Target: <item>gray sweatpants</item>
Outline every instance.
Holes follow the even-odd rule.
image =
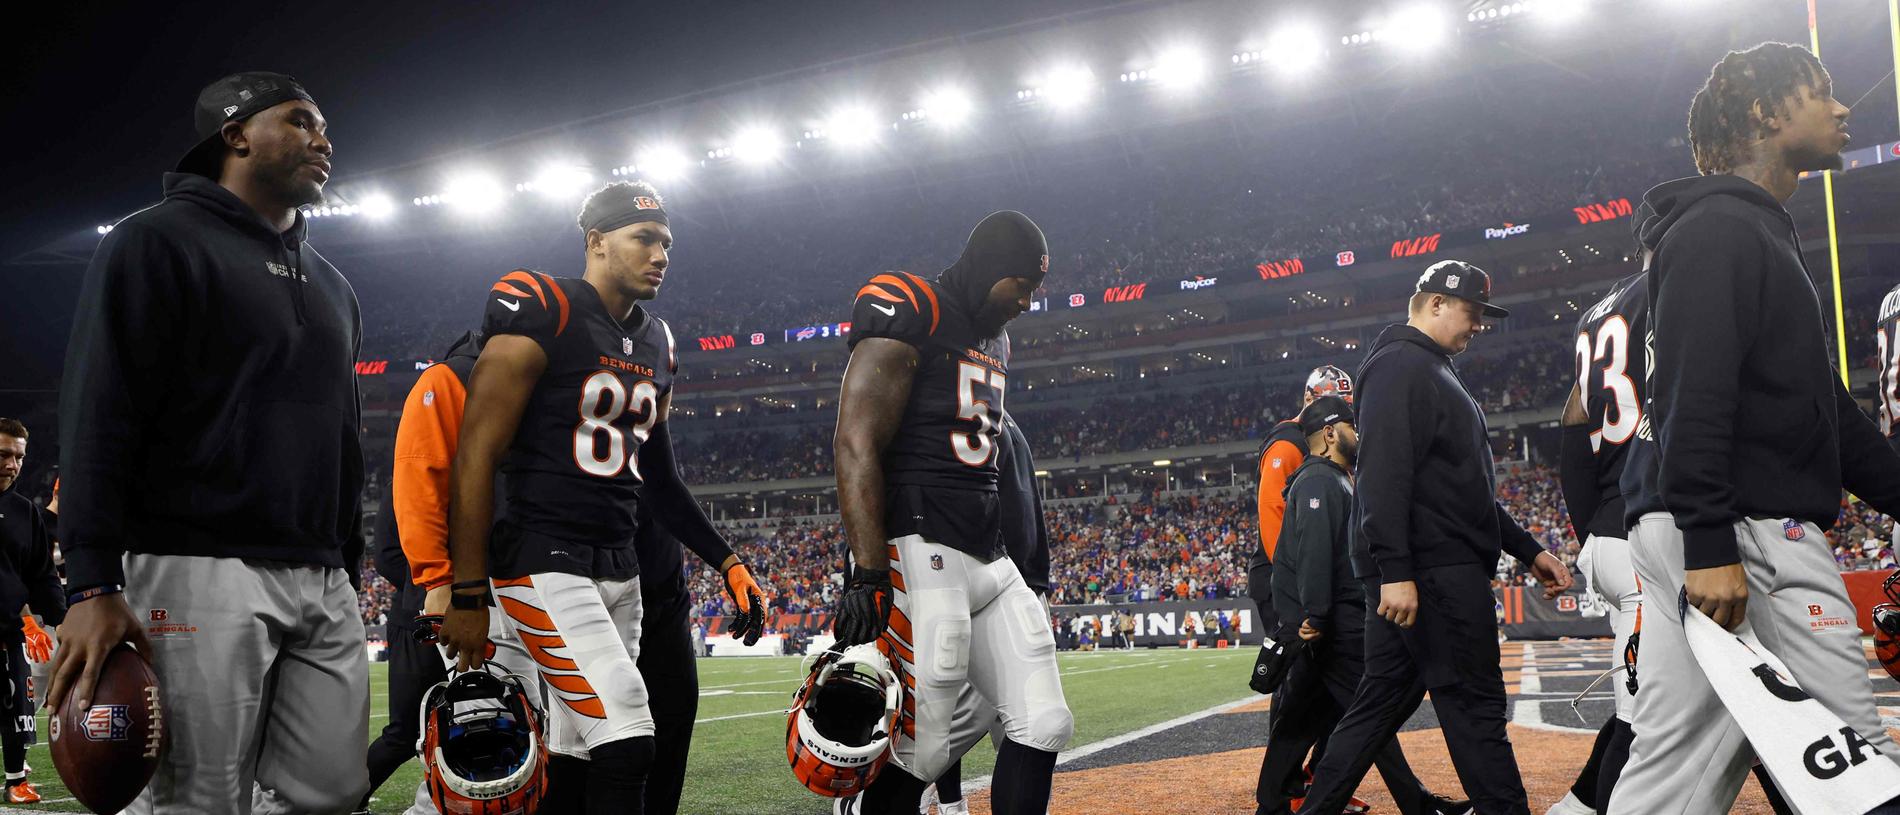
[[[146,626],[170,732],[153,781],[127,812],[136,815],[327,815],[350,812],[367,790],[368,669],[364,630],[356,596],[344,570],[242,559],[126,554],[126,597],[134,613]]]
[[[1667,513],[1644,515],[1630,534],[1635,569],[1642,583],[1643,610],[1631,754],[1609,802],[1609,815],[1698,815],[1729,812],[1755,759],[1742,731],[1712,688],[1687,644],[1677,601],[1683,582],[1683,537]],[[1897,754],[1878,713],[1852,605],[1822,532],[1812,524],[1792,524],[1779,518],[1737,522],[1736,529],[1749,592],[1745,623],[1768,650],[1786,664],[1798,685],[1888,757]]]

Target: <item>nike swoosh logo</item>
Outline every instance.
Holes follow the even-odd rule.
[[[896,309],[892,306],[877,304],[872,304],[874,309],[883,313],[887,316],[895,316]]]
[[[501,304],[511,311],[518,311],[520,306],[518,302],[511,302],[497,298],[497,302]]]

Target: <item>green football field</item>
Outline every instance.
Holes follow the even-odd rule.
[[[829,801],[806,791],[791,776],[785,759],[785,709],[800,681],[798,657],[742,658],[705,658],[699,661],[701,695],[682,812],[700,815],[819,815],[830,812]],[[1255,649],[1218,650],[1169,650],[1064,654],[1061,659],[1065,692],[1076,719],[1075,748],[1250,696],[1245,680]],[[2,812],[83,811],[60,784],[44,743],[30,751],[31,778],[47,802],[33,807],[0,808]],[[378,790],[370,808],[379,815],[403,812],[412,797],[421,771],[411,761]],[[371,664],[371,737],[387,722],[386,663]],[[990,774],[995,752],[985,740],[963,762],[966,780]],[[46,732],[43,712],[39,732]]]

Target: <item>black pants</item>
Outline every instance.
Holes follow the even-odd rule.
[[[1376,615],[1381,585],[1375,580],[1367,580],[1366,673],[1331,740],[1301,814],[1338,814],[1384,745],[1392,739],[1429,690],[1459,780],[1478,811],[1490,815],[1527,815],[1530,809],[1506,728],[1506,696],[1499,660],[1493,599],[1487,569],[1474,564],[1421,569],[1415,577],[1420,603],[1415,627],[1406,631]]]
[[[1357,608],[1352,616],[1335,616],[1334,632],[1308,645],[1292,666],[1273,706],[1284,711],[1272,727],[1256,790],[1257,811],[1267,815],[1289,812],[1289,798],[1304,786],[1300,769],[1309,751],[1332,732],[1354,699],[1365,670],[1364,623]],[[1392,737],[1378,750],[1374,760],[1402,815],[1423,813],[1427,793],[1405,759],[1397,739]],[[1315,759],[1324,762],[1324,747]]]
[[[685,778],[699,694],[696,662],[691,633],[690,602],[683,577],[662,583],[642,585],[643,614],[640,650],[637,667],[648,690],[650,709],[655,722],[655,758],[648,776],[645,795],[646,815],[673,815],[678,809]]]
[[[1254,602],[1256,610],[1255,629],[1269,636],[1280,623],[1280,617],[1273,606],[1271,585],[1272,567],[1271,562],[1263,562],[1249,567],[1247,586],[1248,597]]]
[[[0,751],[4,756],[4,767],[8,782],[23,779],[27,751],[36,741],[35,706],[31,688],[31,670],[22,641],[5,644],[0,652],[4,657],[4,668],[7,684],[4,700],[6,721],[0,725]]]
[[[388,682],[388,722],[367,751],[371,795],[404,763],[416,757],[421,725],[419,706],[425,691],[447,678],[443,659],[437,646],[418,642],[414,638],[416,611],[391,608],[387,616]],[[362,803],[367,806],[368,794]],[[414,791],[403,791],[405,796]]]

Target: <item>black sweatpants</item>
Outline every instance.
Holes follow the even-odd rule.
[[[648,776],[645,797],[647,815],[673,815],[678,809],[685,778],[699,694],[696,662],[691,633],[690,599],[682,576],[668,581],[642,585],[643,612],[640,651],[636,665],[648,690],[650,710],[655,724],[655,758]]]
[[[1365,669],[1364,622],[1361,616],[1336,615],[1333,633],[1309,644],[1296,659],[1274,704],[1284,711],[1272,728],[1256,788],[1258,812],[1268,814],[1289,812],[1289,797],[1304,785],[1299,772],[1309,750],[1331,733],[1353,701]],[[1427,792],[1409,766],[1396,738],[1388,739],[1374,759],[1400,813],[1410,815],[1422,812]],[[1324,762],[1323,749],[1318,760]]]
[[[368,796],[383,784],[395,770],[417,755],[416,747],[421,725],[419,705],[427,690],[447,678],[439,646],[417,642],[414,637],[416,610],[391,609],[386,618],[391,621],[386,628],[389,658],[388,687],[388,722],[375,741],[370,744],[367,755],[370,785],[361,808],[366,808]]]
[[[1319,766],[1300,815],[1338,815],[1384,745],[1390,742],[1429,690],[1457,775],[1477,810],[1488,815],[1529,815],[1527,798],[1506,729],[1506,701],[1488,569],[1473,564],[1428,568],[1415,573],[1420,605],[1415,626],[1406,631],[1376,615],[1381,586],[1376,579],[1367,580],[1366,673]]]
[[[0,646],[0,654],[4,654],[4,668],[7,684],[4,700],[6,721],[0,728],[0,754],[4,754],[4,767],[8,782],[23,778],[27,750],[36,742],[35,705],[32,691],[30,666],[22,641]]]

